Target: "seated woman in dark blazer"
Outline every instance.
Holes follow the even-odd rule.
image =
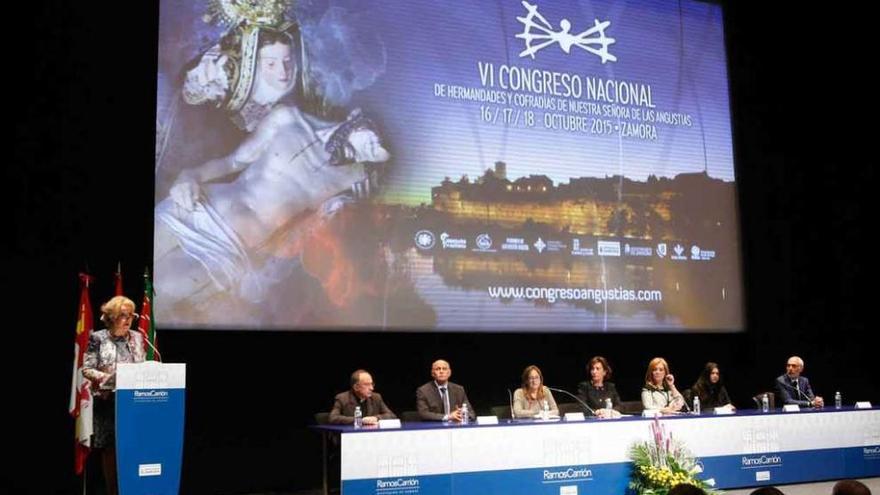
[[[717,364],[713,362],[707,362],[704,368],[696,382],[691,388],[691,397],[699,397],[701,406],[704,409],[728,406],[732,409],[735,409],[731,401],[727,391],[722,381],[719,368]]]
[[[595,356],[588,361],[587,369],[590,379],[589,381],[581,382],[578,386],[578,396],[589,406],[596,411],[596,415],[600,417],[610,416],[613,413],[606,408],[606,399],[611,399],[612,405],[612,410],[619,411],[621,401],[614,383],[608,381],[611,377],[612,373],[612,369],[607,360],[601,356]]]

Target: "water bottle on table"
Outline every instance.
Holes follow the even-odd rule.
[[[460,410],[461,416],[461,424],[465,425],[469,423],[469,412],[467,403],[463,403]]]
[[[359,406],[356,406],[354,412],[354,428],[361,428],[363,425],[363,417],[361,409]]]

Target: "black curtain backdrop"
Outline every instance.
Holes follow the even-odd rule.
[[[636,400],[647,362],[657,354],[666,357],[681,386],[691,385],[706,361],[718,361],[737,407],[749,408],[751,394],[770,387],[790,354],[802,355],[815,389],[829,400],[838,389],[846,400],[880,400],[880,387],[866,366],[874,356],[868,334],[876,297],[868,281],[874,256],[868,236],[877,225],[869,192],[875,178],[869,156],[836,155],[836,149],[854,149],[869,137],[850,137],[849,123],[822,106],[847,96],[843,83],[827,92],[826,59],[802,42],[811,28],[790,35],[794,20],[766,12],[757,2],[725,3],[747,306],[747,332],[719,335],[404,334],[370,333],[159,331],[159,343],[166,361],[188,363],[187,418],[182,492],[186,494],[232,494],[320,487],[320,442],[308,427],[315,412],[329,410],[334,394],[347,388],[349,372],[362,366],[372,372],[378,390],[397,413],[414,408],[414,389],[429,378],[430,361],[443,356],[452,363],[453,380],[465,385],[479,412],[507,402],[506,388],[515,386],[525,365],[539,364],[548,384],[573,390],[590,356],[600,354],[610,358],[623,400]],[[3,238],[12,241],[2,279],[7,361],[4,444],[11,457],[5,493],[81,493],[80,481],[73,475],[73,422],[67,413],[78,290],[77,273],[87,268],[97,277],[91,294],[95,307],[112,295],[115,264],[122,262],[126,293],[140,304],[143,268],[151,263],[158,2],[48,2],[8,17],[6,96],[12,103],[14,158],[3,168],[13,219]]]

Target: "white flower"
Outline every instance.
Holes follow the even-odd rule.
[[[715,482],[714,478],[711,478],[704,481],[707,485],[714,487],[716,483]]]

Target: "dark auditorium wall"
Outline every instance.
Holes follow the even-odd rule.
[[[447,334],[161,331],[159,339],[166,361],[188,363],[187,422],[182,493],[250,493],[320,486],[319,437],[307,428],[314,412],[328,410],[334,394],[345,389],[352,369],[367,367],[390,406],[397,412],[414,408],[414,389],[428,379],[430,361],[441,356],[451,361],[454,381],[464,384],[479,412],[507,402],[506,388],[516,386],[521,370],[530,363],[543,367],[547,383],[572,390],[584,376],[585,361],[595,353],[610,357],[622,398],[635,401],[649,358],[665,355],[680,385],[691,385],[706,360],[719,361],[736,405],[750,408],[750,394],[769,387],[791,353],[804,356],[814,388],[829,399],[838,388],[847,400],[880,400],[880,386],[867,368],[874,356],[867,336],[877,306],[870,291],[868,232],[877,225],[868,197],[875,176],[868,159],[840,162],[819,157],[822,140],[788,139],[791,127],[807,123],[790,98],[810,94],[798,56],[758,6],[732,2],[726,9],[748,325],[745,334],[639,334]],[[15,18],[25,35],[14,41],[7,97],[15,104],[6,117],[14,122],[14,158],[3,167],[13,219],[3,238],[12,240],[3,279],[6,352],[16,365],[7,370],[6,403],[11,416],[4,442],[15,454],[7,493],[80,493],[73,472],[73,425],[67,411],[77,296],[77,272],[87,267],[98,277],[91,295],[95,306],[110,296],[116,261],[123,263],[126,293],[140,303],[142,269],[151,261],[157,2],[125,2],[124,11],[113,2],[38,4]],[[823,140],[846,143],[839,128],[830,127]]]

